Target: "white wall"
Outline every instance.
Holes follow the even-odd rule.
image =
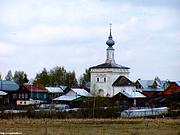
[[[128,78],[129,76],[129,70],[127,69],[110,68],[98,68],[96,69],[91,69],[91,86],[90,93],[93,95],[98,96],[96,95],[104,96],[108,96],[112,97],[114,94],[113,88],[112,85],[116,79],[120,76],[124,76]],[[97,78],[99,78],[99,82],[98,83]],[[104,78],[106,78],[106,81],[104,81]]]

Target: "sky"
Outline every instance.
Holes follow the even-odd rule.
[[[114,45],[115,53],[115,62],[124,66],[130,67],[130,79],[134,81],[139,78],[144,79],[153,79],[157,76],[163,80],[180,80],[180,0],[93,0],[0,0],[0,71],[3,77],[7,76],[7,71],[12,70],[13,74],[17,70],[23,71],[27,73],[29,78],[35,78],[36,74],[41,72],[43,68],[49,70],[57,66],[64,66],[67,71],[75,71],[77,75],[77,79],[85,70],[85,69],[105,62],[107,45],[104,43],[107,41],[109,34],[109,23],[112,23],[112,35],[116,44]]]

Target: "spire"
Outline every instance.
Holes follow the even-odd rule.
[[[107,55],[106,62],[104,63],[108,63],[115,64],[114,55],[114,48],[112,47],[115,43],[113,40],[113,38],[111,32],[111,25],[112,25],[110,22],[110,33],[107,41],[106,42],[107,46],[108,45],[107,51]]]
[[[112,47],[115,43],[113,40],[113,38],[111,32],[111,26],[112,24],[110,22],[109,26],[110,24],[110,32],[107,42],[106,40],[106,44],[110,47]]]
[[[109,39],[112,39],[111,30],[111,26],[112,24],[110,22],[109,26],[110,24],[110,32]]]

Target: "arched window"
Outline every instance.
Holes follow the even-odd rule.
[[[104,96],[104,90],[103,89],[99,89],[98,92],[99,97],[100,96]]]

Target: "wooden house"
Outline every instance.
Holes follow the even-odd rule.
[[[136,89],[143,94],[148,98],[156,97],[158,95],[165,90],[168,86],[169,85],[167,81],[162,81],[158,78],[153,79],[155,80],[144,80],[138,79],[135,83]]]
[[[16,93],[19,88],[19,85],[14,82],[15,81],[0,80],[0,91],[7,93],[7,94],[3,96],[3,103],[7,105],[14,105],[15,103],[13,101],[13,94]]]
[[[113,84],[112,87],[113,85],[113,91],[114,93],[113,100],[120,105],[125,106],[141,106],[145,105],[146,96],[145,96],[138,91],[137,91],[135,86],[134,83],[124,76],[120,76]]]
[[[169,86],[160,94],[166,95],[169,95],[174,94],[180,92],[180,82],[178,81],[174,82],[169,82]]]
[[[37,104],[41,102],[47,102],[48,98],[48,90],[44,87],[40,85],[33,85],[29,84],[25,84],[21,86],[17,92],[13,94],[13,99],[15,100],[18,105],[25,105],[34,104],[38,103]]]

